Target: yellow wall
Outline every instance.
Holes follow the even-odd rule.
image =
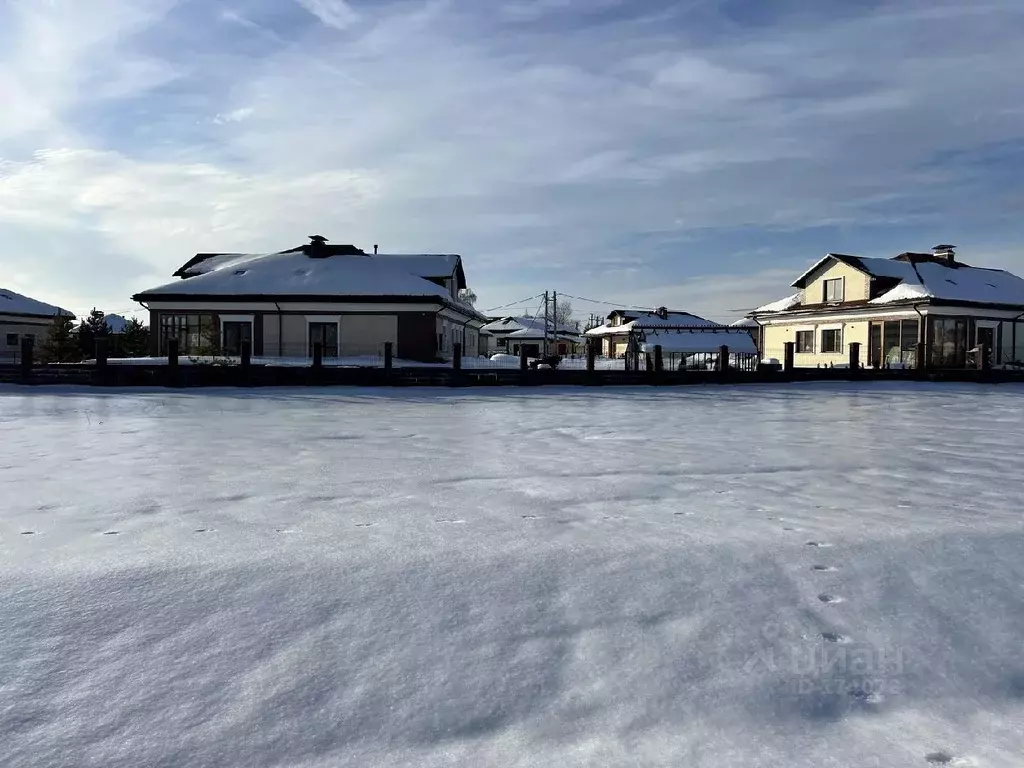
[[[857,342],[861,343],[860,358],[861,365],[867,365],[869,320],[849,322],[829,321],[817,321],[810,317],[797,320],[790,324],[781,325],[765,325],[763,329],[764,339],[763,358],[774,358],[782,362],[784,358],[784,346],[786,342],[795,342],[797,330],[814,330],[814,353],[795,353],[794,358],[795,367],[814,367],[818,365],[845,364],[849,361],[849,343]],[[838,353],[820,353],[822,330],[841,327],[843,332],[842,351]]]
[[[844,278],[844,302],[869,299],[870,279],[868,275],[842,262],[831,261],[810,276],[810,281],[804,291],[803,305],[822,304],[824,295],[824,283],[825,279]]]

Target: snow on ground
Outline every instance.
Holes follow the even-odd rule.
[[[146,390],[0,389],[0,627],[0,765],[9,766],[831,766],[1020,766],[1024,748],[1024,535],[1021,522],[1024,418],[1019,387],[820,384],[813,385],[598,390]]]

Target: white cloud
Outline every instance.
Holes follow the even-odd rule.
[[[213,124],[221,125],[229,123],[236,123],[241,122],[251,116],[253,112],[252,107],[241,107],[225,113],[220,113],[215,116],[213,120]]]
[[[981,11],[949,2],[876,4],[873,13],[845,13],[823,21],[755,29],[670,26],[671,16],[565,23],[580,8],[554,0],[534,7],[536,24],[505,23],[474,5],[443,2],[360,5],[359,24],[350,5],[304,3],[324,24],[348,30],[344,46],[304,27],[269,27],[279,6],[264,0],[236,0],[229,9],[210,9],[229,36],[209,50],[164,51],[135,37],[158,38],[168,5],[137,0],[102,0],[104,17],[32,3],[19,4],[15,36],[27,42],[0,49],[0,83],[19,105],[0,121],[0,220],[17,230],[0,264],[43,290],[39,297],[59,302],[82,286],[29,252],[69,261],[87,239],[96,263],[138,262],[130,274],[112,268],[93,301],[111,305],[167,275],[196,250],[281,247],[296,244],[315,229],[339,242],[462,252],[483,307],[517,299],[524,280],[584,295],[611,284],[620,298],[652,305],[690,303],[715,317],[783,295],[790,280],[778,274],[775,288],[754,278],[779,264],[803,263],[836,244],[823,241],[806,254],[772,251],[748,263],[749,301],[716,289],[721,252],[670,245],[691,236],[741,229],[786,230],[899,226],[926,241],[892,248],[923,247],[950,236],[969,252],[973,236],[1004,255],[1014,226],[993,230],[993,222],[1019,210],[1019,192],[1011,183],[985,185],[974,172],[940,158],[975,153],[1023,138],[1019,113],[1006,107],[1024,101],[1021,9],[1011,0],[990,0]],[[177,99],[153,98],[142,115],[99,138],[78,120],[84,106],[102,112],[176,79]],[[128,142],[125,135],[141,126],[150,130],[143,142]],[[561,19],[558,29],[545,29],[542,9]],[[214,105],[245,105],[210,118]],[[226,84],[213,98],[209,80]]]
[[[315,16],[325,25],[340,30],[344,30],[356,23],[359,17],[346,0],[295,0],[295,2],[311,14]]]

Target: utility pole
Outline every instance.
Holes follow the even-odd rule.
[[[559,335],[558,324],[558,314],[557,291],[553,291],[552,312],[552,317],[553,321],[552,325],[553,331],[553,339],[556,355],[558,352],[558,339]]]
[[[547,354],[548,317],[549,307],[549,292],[545,290],[544,297],[544,329],[542,353],[541,356],[546,358]]]

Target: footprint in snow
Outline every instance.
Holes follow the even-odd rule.
[[[855,700],[862,703],[872,705],[878,705],[884,702],[884,697],[881,693],[870,692],[860,688],[853,688],[848,691],[848,695]]]
[[[111,530],[103,533],[104,536],[110,536],[119,535],[120,533],[119,531],[115,530]]]
[[[521,515],[521,518],[525,520],[535,520],[540,519],[540,517],[535,515]]]
[[[811,567],[812,570],[818,572],[833,572],[838,571],[838,568],[834,566],[816,564]]]
[[[805,543],[808,546],[820,548],[825,548],[834,546],[830,543],[826,542],[813,541],[809,541]]]
[[[834,604],[843,602],[843,598],[833,595],[823,593],[818,596],[819,601],[828,604]]]
[[[933,764],[952,764],[954,757],[948,753],[944,752],[936,752],[926,755],[925,758],[926,762]]]
[[[359,523],[355,524],[355,527],[360,528],[365,528],[374,527],[378,524],[370,522],[366,522],[368,523]]]
[[[845,644],[849,642],[848,638],[841,634],[833,632],[822,632],[819,637],[826,642],[838,644]]]
[[[21,531],[21,535],[25,536],[30,535],[35,535],[36,532],[31,530],[27,530],[25,531]]]
[[[674,516],[693,516],[693,512],[686,511],[688,512],[676,512],[675,511]]]
[[[196,533],[207,533],[215,531],[213,530],[215,529],[205,528],[198,528],[193,530]]]
[[[286,528],[275,528],[275,532],[285,534],[290,534],[295,532],[295,530],[294,529]]]
[[[438,519],[434,522],[448,524],[465,524],[466,521],[461,519]]]

